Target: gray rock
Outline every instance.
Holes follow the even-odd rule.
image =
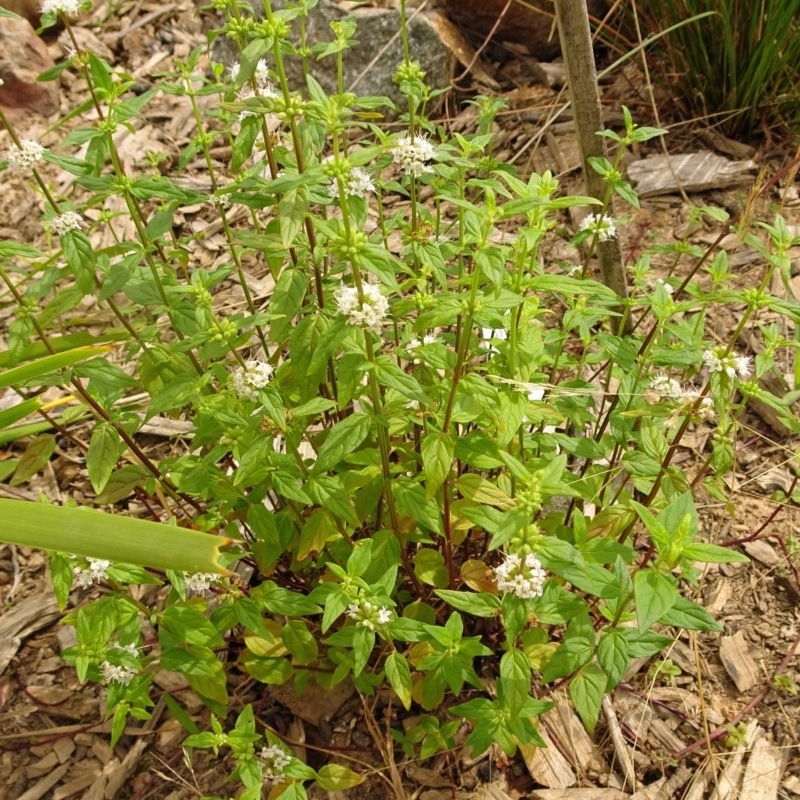
[[[343,63],[344,89],[358,95],[387,96],[405,110],[405,103],[392,79],[397,67],[403,62],[403,52],[399,11],[391,9],[357,8],[348,13],[330,0],[320,0],[319,4],[310,14],[307,21],[307,39],[309,46],[334,39],[329,23],[353,16],[357,23],[356,46],[344,52]],[[408,9],[409,44],[412,60],[418,61],[426,74],[425,81],[433,89],[449,87],[456,63],[454,56],[442,42],[427,15]],[[311,73],[329,95],[337,92],[335,56],[330,56],[320,61],[311,58]],[[232,42],[224,37],[217,37],[211,50],[214,60],[227,64],[237,60],[237,52]],[[300,58],[286,57],[285,62],[288,80],[292,89],[304,89],[306,85]],[[262,0],[249,0],[259,16],[263,16]],[[272,0],[273,10],[282,7],[285,0]],[[292,39],[297,43],[298,39],[294,32],[300,26],[294,26]]]
[[[47,116],[59,110],[59,92],[57,82],[40,82],[36,79],[40,73],[54,66],[46,45],[36,34],[28,20],[3,17],[0,20],[0,78],[4,82],[0,89],[0,106],[5,109],[25,109]]]

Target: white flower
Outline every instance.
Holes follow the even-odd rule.
[[[661,374],[654,377],[650,384],[650,388],[658,395],[663,398],[675,399],[681,397],[683,393],[682,387],[678,381],[664,374]]]
[[[257,63],[255,71],[255,76],[257,84],[261,87],[271,87],[267,63],[264,59],[260,59]]]
[[[79,0],[44,0],[41,5],[41,13],[46,14],[51,12],[64,14],[66,16],[77,16],[79,9]]]
[[[592,214],[588,214],[582,221],[580,225],[580,230],[588,230],[599,239],[599,241],[604,242],[616,236],[616,228],[613,220],[608,217]]]
[[[737,377],[746,378],[751,374],[751,365],[752,359],[747,356],[737,356],[718,348],[704,350],[702,356],[704,362],[709,369],[711,373],[718,372],[725,372],[729,378],[733,379]]]
[[[663,280],[659,278],[660,279],[656,279],[655,284],[656,288],[660,286],[665,290],[668,295],[672,296],[674,292],[674,287]]]
[[[437,342],[438,338],[435,334],[425,334],[422,340],[415,338],[411,339],[408,344],[408,349],[413,350],[425,345],[433,344],[433,343]]]
[[[546,575],[541,563],[534,555],[528,554],[523,558],[517,554],[508,554],[504,563],[494,569],[499,591],[516,595],[519,599],[529,599],[541,596]]]
[[[413,139],[407,134],[397,140],[394,147],[390,151],[393,156],[393,162],[399,164],[404,173],[418,177],[423,174],[433,172],[433,168],[427,163],[435,158],[434,148],[425,135],[417,135]]]
[[[32,174],[35,165],[43,156],[47,149],[35,141],[28,139],[23,139],[21,142],[21,148],[13,144],[7,152],[7,156],[10,168],[26,175]]]
[[[231,204],[230,196],[226,194],[224,195],[219,195],[213,194],[208,196],[207,202],[211,205],[215,207],[221,207],[227,209]]]
[[[377,613],[377,623],[383,625],[388,624],[392,619],[392,611],[387,607],[381,607]]]
[[[269,80],[259,81],[257,78],[255,90],[249,81],[244,84],[239,90],[236,97],[237,102],[243,102],[248,99],[255,97],[273,98],[278,96],[272,84]],[[280,126],[280,119],[276,114],[253,111],[254,110],[245,109],[240,112],[239,117],[240,121],[247,117],[264,115],[266,119],[268,128],[270,132],[274,132],[278,130]]]
[[[736,370],[740,378],[746,378],[750,376],[752,359],[748,356],[735,356],[734,359]]]
[[[292,760],[290,755],[278,745],[270,745],[262,748],[260,756],[265,762],[263,769],[263,775],[265,780],[273,781],[278,781],[282,779],[286,767],[290,765]]]
[[[237,367],[232,376],[233,389],[241,397],[253,400],[257,400],[257,392],[269,383],[274,371],[271,365],[257,360],[247,360],[244,367]]]
[[[81,215],[73,211],[68,211],[48,221],[50,229],[54,235],[60,236],[74,230],[80,230],[82,219]]]
[[[344,183],[346,196],[366,198],[367,194],[375,192],[375,186],[368,172],[359,167],[355,167],[350,170],[349,176]],[[331,197],[335,199],[339,199],[338,181],[334,178],[329,185],[328,190]]]
[[[413,354],[417,349],[424,346],[438,342],[438,337],[434,334],[425,334],[421,340],[415,337],[410,340],[406,348]],[[417,364],[421,363],[421,359],[417,357],[412,358],[412,363]]]
[[[113,665],[109,661],[104,661],[101,666],[104,681],[109,682],[115,682],[126,686],[138,675],[137,670],[131,667]]]
[[[374,603],[364,600],[351,603],[346,612],[347,616],[357,621],[356,625],[366,628],[370,630],[374,630],[376,625],[385,625],[392,621],[393,615],[391,609],[385,606],[376,606]]]
[[[121,650],[135,657],[137,657],[139,653],[139,649],[136,645],[131,643],[123,645],[118,642],[113,645],[113,649]]]
[[[108,560],[88,558],[88,567],[84,568],[75,567],[74,571],[75,581],[79,588],[88,588],[97,582],[108,577],[107,571],[111,564]]]
[[[216,579],[218,575],[211,573],[197,573],[191,574],[184,572],[184,581],[187,594],[191,595],[193,594],[202,595],[208,590],[210,586]]]
[[[705,396],[701,398],[700,391],[693,387],[683,390],[680,398],[681,404],[680,408],[686,413],[690,412],[698,403],[695,413],[701,421],[712,421],[716,418],[716,414],[713,401],[711,397]]]
[[[388,300],[382,295],[378,286],[365,283],[362,285],[363,295],[363,303],[359,300],[358,291],[355,287],[347,287],[343,284],[333,293],[338,312],[348,317],[349,324],[362,327],[378,334],[388,313]]]

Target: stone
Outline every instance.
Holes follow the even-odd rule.
[[[37,77],[43,71],[53,67],[54,63],[45,44],[36,34],[30,23],[24,19],[0,17],[0,78],[4,82],[0,89],[0,105],[5,109],[25,109],[44,115],[50,115],[59,109],[59,97],[57,82],[38,82]]]
[[[307,18],[307,41],[309,46],[334,39],[330,24],[352,16],[357,24],[355,39],[358,43],[343,55],[343,82],[345,90],[361,96],[387,96],[405,110],[404,101],[392,79],[397,68],[403,61],[400,14],[397,9],[357,8],[347,11],[330,0],[321,0]],[[437,34],[434,15],[409,9],[407,14],[409,45],[412,60],[419,61],[428,86],[437,89],[449,87],[455,69],[455,57]],[[329,95],[337,92],[336,60],[334,55],[318,61],[312,56],[310,60],[310,72]],[[231,41],[224,37],[217,37],[211,53],[214,59],[227,65],[237,60],[237,53]],[[302,61],[298,58],[286,58],[284,63],[291,89],[305,89]],[[260,0],[250,0],[257,14],[263,16]],[[272,8],[277,9],[285,5],[285,0],[272,0]]]
[[[0,0],[0,7],[4,8],[28,20],[31,25],[38,28],[41,14],[40,8],[41,6],[41,0]]]
[[[507,0],[440,0],[442,6],[450,18],[476,46],[480,46],[493,29],[504,9],[508,6],[492,36],[494,42],[514,42],[525,45],[532,56],[542,61],[548,61],[560,56],[560,42],[555,24],[552,0],[529,0],[507,4]],[[605,0],[587,0],[589,15],[599,20],[603,18],[610,5]]]

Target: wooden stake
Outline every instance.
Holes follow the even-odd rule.
[[[555,9],[563,58],[565,65],[587,194],[602,201],[605,197],[607,188],[603,178],[588,165],[588,157],[607,157],[605,139],[596,133],[603,129],[601,108],[586,0],[555,0]],[[605,242],[598,242],[597,246],[603,282],[622,299],[627,298],[627,286],[618,237],[614,237]],[[627,318],[624,333],[631,331],[631,320]],[[607,211],[613,216],[613,208],[611,204]]]

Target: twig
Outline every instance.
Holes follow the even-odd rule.
[[[626,783],[630,785],[635,791],[637,784],[633,761],[628,751],[623,732],[616,715],[610,695],[604,695],[602,702],[602,707],[606,717],[615,751],[620,763]]]

